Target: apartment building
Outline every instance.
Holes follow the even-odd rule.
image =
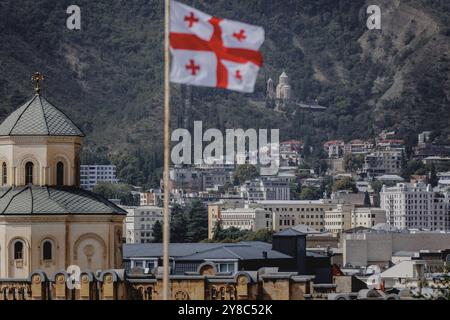
[[[83,189],[90,191],[100,182],[104,182],[116,184],[118,180],[116,176],[116,165],[80,165],[80,184]]]
[[[347,203],[342,204],[337,204],[335,208],[325,211],[324,219],[325,231],[331,232],[337,234],[352,228],[352,210],[354,209],[354,205]]]
[[[449,198],[448,193],[444,193],[434,192],[430,185],[426,185],[422,183],[410,184],[404,183],[400,183],[393,187],[388,188],[385,185],[380,193],[380,204],[382,209],[386,210],[386,217],[389,224],[400,229],[424,229],[432,231],[450,231]]]
[[[160,189],[151,189],[147,191],[139,193],[140,197],[140,205],[143,206],[157,206],[163,199],[163,191]]]
[[[269,178],[265,178],[257,179],[249,181],[242,185],[240,191],[241,197],[249,201],[272,200],[290,200],[290,177],[285,178],[283,177],[271,177]]]
[[[153,239],[153,228],[154,224],[158,221],[163,224],[163,209],[159,207],[151,206],[141,206],[139,207],[134,207],[126,209],[128,213],[125,221],[126,233],[125,231],[126,239],[126,243],[150,243]]]
[[[360,208],[355,208],[352,210],[351,223],[351,228],[363,227],[367,228],[371,228],[378,224],[382,224],[387,222],[386,219],[386,211],[380,208],[372,208],[362,207]]]
[[[401,149],[388,149],[384,150],[379,150],[371,153],[366,156],[363,171],[368,177],[374,177],[387,174],[400,174],[402,168],[403,150]]]

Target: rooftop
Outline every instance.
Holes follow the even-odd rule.
[[[169,243],[169,256],[178,260],[192,261],[193,260],[221,259],[244,260],[253,260],[264,259],[264,252],[267,252],[267,259],[291,259],[292,257],[271,249],[271,244],[259,242],[246,241],[244,242],[228,244],[222,243]],[[162,257],[162,243],[152,243],[148,244],[123,244],[124,259],[135,258],[152,257],[157,258]]]
[[[0,215],[69,215],[78,214],[82,215],[111,214],[127,214],[125,211],[99,195],[93,193],[76,187],[20,186],[22,187],[4,187],[0,188]]]
[[[36,94],[32,99],[28,101],[8,116],[0,126],[0,136],[75,136],[84,137],[83,133],[64,113],[49,102],[45,98],[38,94]]]

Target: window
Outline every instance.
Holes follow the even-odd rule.
[[[19,260],[23,259],[23,243],[20,241],[16,241],[14,245],[14,258],[15,260]]]
[[[34,164],[31,162],[27,162],[25,166],[25,184],[33,184],[33,170]]]
[[[5,185],[7,184],[7,166],[5,162],[3,162],[2,167],[2,184]]]
[[[43,243],[43,260],[52,260],[52,243],[48,240]]]
[[[235,267],[234,263],[219,263],[218,265],[217,263],[218,271],[219,272],[225,272],[234,273],[235,271]]]
[[[56,171],[56,182],[57,186],[63,186],[64,184],[64,165],[62,162],[58,162],[57,164]]]

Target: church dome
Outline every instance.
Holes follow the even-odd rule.
[[[83,133],[64,113],[49,102],[45,98],[38,94],[36,94],[33,98],[25,103],[6,118],[0,126],[0,136],[73,136],[84,137]]]
[[[21,186],[19,187],[0,187],[0,215],[100,215],[126,215],[125,211],[111,202],[96,194],[76,187],[60,187],[38,186]]]

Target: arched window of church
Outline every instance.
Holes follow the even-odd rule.
[[[56,184],[59,186],[63,186],[64,184],[64,164],[61,162],[59,162],[57,163],[56,174],[57,179]]]
[[[33,172],[34,164],[31,162],[27,162],[25,166],[25,184],[33,184]]]
[[[3,162],[2,167],[2,184],[5,185],[7,184],[7,166],[5,162]]]
[[[52,243],[48,240],[43,243],[43,260],[52,260]]]
[[[16,241],[14,245],[14,258],[15,260],[19,260],[23,259],[23,243],[20,241]]]

